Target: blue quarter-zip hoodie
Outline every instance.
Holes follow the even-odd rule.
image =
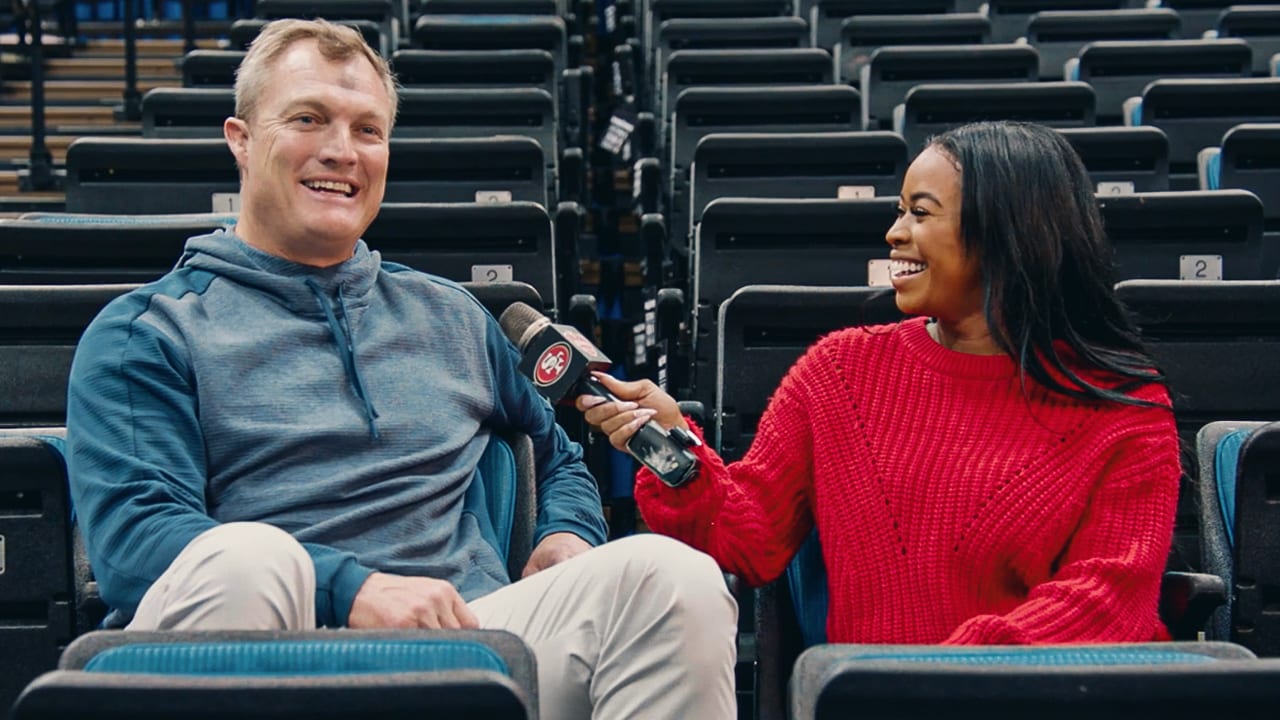
[[[325,270],[299,265],[250,247],[229,231],[189,239],[180,265],[167,276],[111,302],[90,326],[78,346],[69,383],[67,450],[72,496],[104,601],[128,619],[151,584],[195,536],[219,523],[255,520],[283,528],[301,542],[315,562],[317,621],[326,626],[345,626],[354,595],[373,570],[448,580],[470,601],[511,581],[497,552],[485,539],[463,501],[493,427],[512,427],[532,436],[539,479],[537,541],[553,532],[571,531],[595,546],[606,539],[597,486],[581,462],[581,449],[555,424],[553,411],[517,371],[518,353],[480,303],[453,282],[387,263],[360,241],[349,261]]]

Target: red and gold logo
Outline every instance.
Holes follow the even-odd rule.
[[[539,357],[535,365],[533,378],[535,383],[540,386],[549,386],[555,384],[562,376],[568,367],[571,355],[571,350],[568,344],[564,342],[556,342],[544,350]]]

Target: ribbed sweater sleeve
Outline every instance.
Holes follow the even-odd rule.
[[[757,429],[757,435],[745,458],[729,466],[705,445],[696,451],[700,464],[699,475],[680,489],[669,488],[643,467],[637,475],[636,501],[647,524],[654,530],[677,538],[715,557],[723,568],[758,586],[778,578],[814,524],[811,512],[813,441],[807,410],[809,378],[821,361],[812,350],[791,369],[771,399]],[[702,431],[690,420],[699,437]]]
[[[945,644],[1011,644],[1148,641],[1166,634],[1156,623],[1160,582],[1170,545],[1177,494],[1169,479],[1179,474],[1177,437],[1171,419],[1117,444],[1086,507],[1085,514],[1050,580],[1030,588],[1026,600],[1006,614],[980,614],[963,623],[945,640]]]

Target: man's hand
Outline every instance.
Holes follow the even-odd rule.
[[[352,628],[396,628],[463,629],[478,628],[478,620],[452,584],[446,581],[421,577],[408,577],[376,572],[368,577],[355,596],[349,615],[347,625]]]
[[[568,532],[551,533],[541,541],[532,552],[528,562],[522,572],[522,577],[527,577],[542,570],[569,559],[590,549],[590,545],[578,536]]]

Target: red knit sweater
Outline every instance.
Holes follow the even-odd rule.
[[[747,456],[729,466],[704,447],[700,475],[682,489],[669,489],[644,469],[637,477],[636,498],[648,526],[711,554],[724,568],[757,585],[775,580],[816,522],[828,572],[829,603],[827,630],[829,642],[994,644],[1144,641],[1168,637],[1157,615],[1158,590],[1171,539],[1180,472],[1179,447],[1172,413],[1166,409],[1072,401],[1029,382],[1028,400],[1021,391],[1015,364],[1006,356],[979,356],[949,351],[931,339],[921,317],[890,326],[841,330],[816,343],[792,368],[772,398]],[[1133,396],[1167,405],[1165,389],[1150,385]]]

